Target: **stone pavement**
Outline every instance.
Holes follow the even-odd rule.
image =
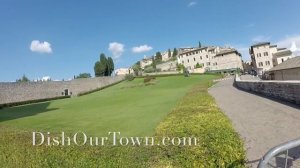
[[[215,98],[217,104],[222,110],[231,120],[236,131],[238,132],[245,143],[245,148],[247,151],[247,163],[249,167],[256,167],[260,158],[271,148],[289,140],[300,138],[300,107],[295,105],[267,98],[247,92],[238,89],[233,86],[233,77],[232,79],[220,81],[209,89],[209,93]]]

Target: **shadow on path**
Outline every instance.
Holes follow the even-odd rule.
[[[44,102],[42,103],[37,103],[28,105],[18,106],[6,108],[0,110],[0,122],[17,119],[25,117],[37,115],[37,114],[51,111],[59,109],[57,108],[48,108],[51,102]]]
[[[300,110],[300,103],[298,106],[297,104],[282,100],[278,98],[270,97],[272,96],[267,96],[263,94],[247,90],[243,89],[242,89],[238,87],[233,83],[233,86],[237,89],[241,91],[242,91],[258,96],[269,99],[278,103],[289,106],[296,109]]]

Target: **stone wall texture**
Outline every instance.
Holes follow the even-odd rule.
[[[245,80],[241,80],[240,77],[236,76],[235,81],[235,86],[241,89],[265,95],[266,96],[275,98],[279,99],[298,104],[300,104],[300,81],[261,81]],[[254,102],[250,102],[248,103],[252,103]]]
[[[64,95],[64,89],[68,89],[70,94],[72,92],[71,96],[76,96],[79,94],[91,91],[100,88],[122,81],[124,78],[124,76],[116,76],[114,77],[101,77],[82,79],[76,79],[69,81],[58,81],[36,82],[4,82],[0,83],[0,104],[19,102],[31,100],[35,100],[51,98],[59,97]]]

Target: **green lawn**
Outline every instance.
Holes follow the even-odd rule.
[[[145,86],[142,79],[136,79],[130,82],[124,82],[95,93],[75,98],[51,101],[47,102],[2,109],[0,113],[0,167],[225,167],[243,167],[245,156],[242,142],[228,119],[215,104],[214,99],[207,93],[207,88],[213,84],[212,80],[219,77],[215,75],[194,75],[188,78],[181,76],[160,77],[155,80],[154,85]],[[35,130],[56,132],[65,131],[72,132],[83,131],[90,135],[100,136],[107,135],[107,131],[119,131],[126,136],[154,136],[160,139],[164,136],[173,137],[186,137],[193,136],[198,137],[200,144],[196,146],[155,146],[151,147],[139,146],[102,146],[98,147],[88,146],[48,146],[44,145],[36,147],[32,145],[31,131]]]
[[[8,108],[0,110],[0,125],[6,125],[24,129],[47,131],[68,131],[72,132],[81,130],[91,135],[105,135],[110,131],[120,131],[122,135],[133,136],[141,136],[152,135],[156,126],[170,112],[177,102],[190,88],[201,80],[208,80],[214,78],[214,76],[194,76],[187,78],[181,76],[165,77],[157,78],[155,85],[143,86],[143,79],[136,79],[131,82],[123,82],[119,84],[95,93],[75,98],[59,100],[16,107]]]

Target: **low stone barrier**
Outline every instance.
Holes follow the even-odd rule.
[[[300,104],[300,81],[269,81],[259,80],[261,81],[255,80],[241,80],[239,76],[237,75],[234,82],[235,86],[243,90],[244,90],[261,94],[271,97],[279,99],[298,104]],[[254,102],[250,102],[248,103],[252,103]]]
[[[114,77],[101,77],[81,79],[76,79],[69,81],[58,81],[36,82],[4,82],[0,83],[0,105],[4,104],[34,100],[46,99],[59,97],[64,96],[76,96],[80,94],[84,94],[85,92],[89,92],[121,81],[124,80],[124,76],[116,76]],[[65,94],[67,89],[67,95]]]

